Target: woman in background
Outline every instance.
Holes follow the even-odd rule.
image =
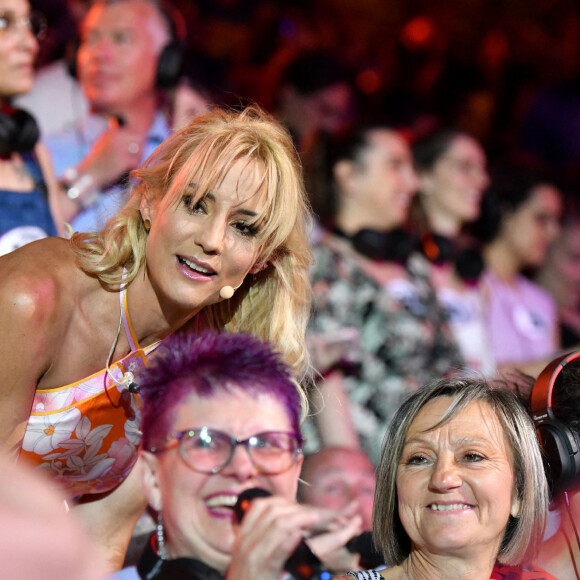
[[[61,193],[56,182],[48,152],[39,142],[39,129],[33,117],[24,110],[16,109],[11,106],[11,98],[29,91],[32,87],[34,79],[34,61],[38,51],[37,35],[41,33],[42,22],[37,14],[32,14],[28,0],[0,0],[0,256],[32,241],[64,233],[62,221],[59,211],[58,197]]]
[[[442,129],[424,138],[413,145],[413,156],[420,181],[420,188],[411,213],[414,227],[420,235],[424,254],[432,263],[432,275],[438,298],[447,311],[454,335],[461,349],[467,368],[481,372],[488,377],[496,370],[491,346],[487,333],[479,279],[483,264],[477,245],[466,235],[465,227],[479,217],[482,194],[489,183],[486,165],[486,155],[480,144],[471,136],[458,130]]]
[[[558,313],[561,346],[564,350],[577,347],[580,343],[580,210],[574,205],[566,203],[565,212],[561,233],[551,246],[547,258],[541,267],[535,272],[534,280],[552,295],[556,302]]]
[[[528,169],[513,167],[506,170],[493,179],[493,188],[485,195],[481,223],[479,227],[484,244],[483,253],[485,268],[482,278],[488,332],[498,366],[515,365],[535,376],[559,348],[558,322],[555,301],[549,293],[523,274],[524,270],[541,266],[546,259],[550,246],[559,234],[562,211],[562,195],[554,184],[535,175]]]
[[[327,230],[313,247],[316,263],[311,275],[314,297],[314,307],[308,329],[308,338],[316,369],[325,376],[314,395],[323,398],[323,404],[314,403],[314,417],[323,445],[355,447],[360,445],[374,463],[378,457],[382,435],[395,411],[408,394],[427,381],[462,365],[462,360],[450,331],[445,313],[438,303],[430,279],[429,263],[415,251],[414,239],[400,229],[407,220],[409,207],[417,186],[410,150],[402,135],[381,123],[354,128],[331,142],[326,158],[326,184],[331,210],[326,224]]]

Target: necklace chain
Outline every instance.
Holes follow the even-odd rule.
[[[405,575],[407,579],[407,580],[411,580],[411,579],[408,573],[408,562],[409,564],[408,558],[406,561],[407,567],[405,567],[405,563],[402,564],[402,568]]]

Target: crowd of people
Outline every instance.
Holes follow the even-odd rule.
[[[240,54],[237,66],[232,51],[192,38],[210,22],[224,34],[257,29],[258,15],[243,2],[213,6],[157,0],[69,0],[68,15],[77,28],[65,53],[47,64],[40,41],[52,31],[26,0],[0,0],[0,439],[6,459],[48,491],[48,503],[62,508],[64,528],[77,529],[87,559],[79,562],[63,544],[58,550],[76,578],[269,580],[342,577],[420,580],[579,578],[573,535],[580,457],[575,386],[580,387],[574,353],[580,346],[580,223],[573,171],[554,172],[572,166],[573,150],[554,158],[554,148],[540,152],[545,127],[532,121],[546,111],[538,104],[525,122],[537,150],[498,156],[497,142],[467,121],[476,96],[464,94],[453,116],[426,105],[430,93],[435,104],[446,73],[423,95],[417,87],[407,112],[396,97],[368,89],[372,75],[328,47],[303,18],[305,7],[281,8],[276,19],[264,9],[262,33],[285,14],[265,58]],[[68,84],[57,104],[49,98],[64,73]],[[136,543],[140,521],[145,522],[146,546]],[[36,495],[33,485],[5,492]],[[400,39],[418,32],[402,27]],[[558,475],[572,461],[565,479]]]

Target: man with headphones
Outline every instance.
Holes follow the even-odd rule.
[[[544,455],[547,476],[550,483],[552,498],[548,528],[538,557],[534,559],[535,563],[559,579],[564,580],[580,579],[580,541],[577,528],[580,521],[580,349],[555,359],[540,374],[534,385],[531,396],[530,411],[534,420]]]
[[[46,143],[52,154],[56,172],[61,181],[63,214],[74,216],[70,223],[75,231],[91,231],[99,228],[123,204],[128,172],[141,164],[170,133],[168,123],[160,109],[160,89],[177,83],[181,66],[181,51],[177,21],[165,6],[154,0],[97,0],[91,7],[81,24],[80,42],[75,62],[77,76],[90,105],[90,114],[79,124],[47,138]]]

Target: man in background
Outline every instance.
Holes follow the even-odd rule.
[[[50,136],[45,141],[52,154],[56,172],[63,186],[62,204],[66,207],[64,214],[75,216],[70,222],[75,231],[89,231],[98,229],[122,204],[127,184],[127,173],[141,164],[170,133],[168,123],[160,109],[160,85],[169,85],[177,80],[179,70],[168,72],[168,68],[178,69],[179,54],[170,55],[172,50],[177,53],[173,19],[155,0],[96,0],[81,23],[80,41],[76,62],[78,79],[90,106],[90,113],[77,125]],[[169,66],[166,57],[169,50]]]

